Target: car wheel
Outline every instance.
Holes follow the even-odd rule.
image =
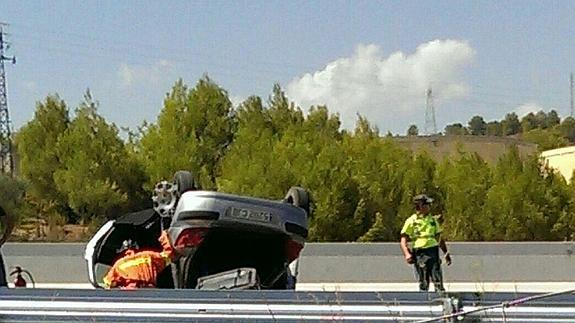
[[[203,261],[201,255],[195,254],[183,257],[180,260],[180,279],[182,288],[187,289],[193,289],[197,288],[198,279],[201,277],[206,276],[213,273],[208,271],[209,270],[205,262],[201,262]]]
[[[179,263],[179,268],[180,268],[178,280],[181,288],[188,289],[192,289],[196,287],[197,282],[197,278],[195,274],[194,266],[193,268],[192,256],[188,256],[180,258]]]
[[[184,171],[180,170],[181,171],[177,171],[174,175],[174,183],[177,185],[178,189],[178,194],[181,196],[184,192],[192,190],[195,190],[195,182],[192,173],[188,171]]]
[[[265,289],[278,290],[295,290],[296,280],[296,279],[288,270],[282,274],[281,275],[272,285]]]
[[[304,188],[294,186],[289,189],[284,199],[284,202],[289,203],[293,205],[301,208],[305,210],[309,215],[310,211],[310,200],[308,192]]]
[[[286,289],[289,290],[295,290],[297,281],[297,278],[294,276],[288,273],[287,279],[286,282]]]

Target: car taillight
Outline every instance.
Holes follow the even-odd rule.
[[[208,228],[189,228],[182,231],[177,238],[175,244],[175,248],[179,249],[183,248],[187,248],[198,247],[202,242],[207,234]]]
[[[291,239],[288,239],[286,245],[286,255],[289,263],[298,258],[301,251],[304,245]]]

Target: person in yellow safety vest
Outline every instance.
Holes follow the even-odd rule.
[[[124,241],[121,249],[122,253],[120,258],[114,264],[110,269],[104,278],[104,287],[109,288],[136,289],[134,288],[156,288],[158,275],[174,260],[175,252],[169,241],[167,234],[164,230],[159,239],[163,250],[160,252],[148,250],[142,251],[138,251],[138,246],[130,240]]]
[[[447,248],[445,240],[441,236],[442,229],[436,218],[430,214],[430,206],[433,201],[433,199],[424,194],[420,194],[413,199],[416,212],[405,221],[401,231],[400,245],[407,264],[414,264],[417,275],[420,291],[428,291],[429,287],[430,279],[433,281],[436,291],[443,292],[444,290],[442,273],[441,268],[441,258],[439,254],[439,248],[443,251],[447,266],[451,265],[452,260]],[[411,248],[408,247],[411,242]]]

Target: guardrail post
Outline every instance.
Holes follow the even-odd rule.
[[[448,297],[442,298],[443,313],[445,315],[449,315],[461,312],[463,310],[463,306],[462,302],[458,297],[454,296],[452,296]],[[459,316],[455,317],[445,320],[445,322],[452,322],[450,323],[459,322],[466,322],[463,317]]]

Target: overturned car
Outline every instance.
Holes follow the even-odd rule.
[[[162,230],[167,230],[170,240],[180,257],[158,276],[157,288],[218,289],[295,289],[295,278],[288,265],[298,258],[308,233],[307,217],[310,209],[309,194],[300,187],[291,187],[283,200],[277,201],[196,189],[192,173],[185,171],[177,171],[172,182],[162,181],[156,185],[152,199],[154,208],[127,214],[104,224],[87,244],[85,254],[90,282],[96,287],[102,286],[102,279],[106,272],[119,256],[119,248],[124,240],[131,239],[142,248],[153,250],[161,250],[157,240]]]

